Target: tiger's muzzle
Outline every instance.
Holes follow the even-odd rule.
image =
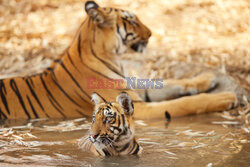
[[[106,146],[112,143],[113,139],[113,137],[105,135],[101,135],[97,134],[95,135],[89,135],[89,140],[93,143],[98,142],[98,143],[106,145]]]
[[[140,40],[142,41],[138,41],[138,42],[131,45],[131,49],[132,49],[137,52],[141,53],[146,49],[147,43],[147,42]]]

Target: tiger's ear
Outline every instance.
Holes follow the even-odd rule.
[[[104,13],[97,3],[93,1],[89,1],[89,0],[85,3],[85,10],[89,17],[93,19],[94,23],[96,23],[98,26],[103,27],[109,27],[113,25],[113,21],[114,21],[113,17],[111,17],[107,15],[104,14]]]
[[[91,9],[96,10],[99,8],[98,4],[96,2],[92,1],[86,1],[85,4],[85,10],[87,14],[92,14],[90,13],[89,13]]]
[[[95,105],[97,105],[101,102],[106,102],[106,101],[103,97],[98,94],[99,93],[94,92],[91,97],[92,97],[91,101],[94,102]]]
[[[120,93],[117,97],[116,100],[121,106],[124,110],[126,114],[131,115],[133,114],[134,108],[132,100],[130,96],[125,92]]]
[[[100,24],[104,23],[104,17],[103,13],[99,10],[99,8],[98,4],[93,1],[87,1],[85,4],[85,10],[89,17],[93,18],[93,19],[98,25],[102,25]]]

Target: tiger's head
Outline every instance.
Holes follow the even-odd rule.
[[[92,99],[95,104],[95,110],[93,114],[92,125],[88,136],[83,139],[88,140],[92,143],[93,148],[92,146],[91,150],[97,155],[107,156],[126,155],[138,154],[143,150],[136,141],[134,134],[134,127],[133,112],[134,110],[132,101],[130,97],[127,93],[123,92],[116,97],[116,102],[106,102],[101,96],[93,92]]]
[[[96,2],[92,1],[87,1],[85,4],[85,10],[87,14],[88,28],[88,32],[91,40],[98,49],[102,48],[106,51],[103,52],[111,52],[116,54],[120,54],[125,53],[130,51],[143,52],[145,49],[149,39],[151,35],[151,31],[140,21],[136,15],[131,12],[119,9],[108,7],[100,7]]]

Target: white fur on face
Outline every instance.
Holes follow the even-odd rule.
[[[122,54],[126,52],[127,51],[127,47],[123,42],[122,38],[125,38],[126,34],[126,33],[123,27],[119,27],[121,28],[119,29],[121,34],[121,37],[120,34],[119,35],[117,31],[116,34],[117,40],[116,44],[115,53],[118,54]]]
[[[119,28],[120,35],[121,35],[124,40],[126,37],[126,32],[124,27],[123,26]]]
[[[112,112],[108,110],[104,110],[104,114],[105,116],[109,116],[113,113]]]
[[[129,17],[131,19],[135,19],[135,15],[133,13],[125,11],[122,11],[122,15],[125,17]]]

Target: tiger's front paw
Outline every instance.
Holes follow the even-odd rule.
[[[214,95],[210,98],[210,102],[209,106],[211,109],[212,110],[220,111],[232,109],[232,108],[236,107],[238,102],[237,103],[237,98],[235,94],[231,92],[221,92],[223,93],[212,94]]]

